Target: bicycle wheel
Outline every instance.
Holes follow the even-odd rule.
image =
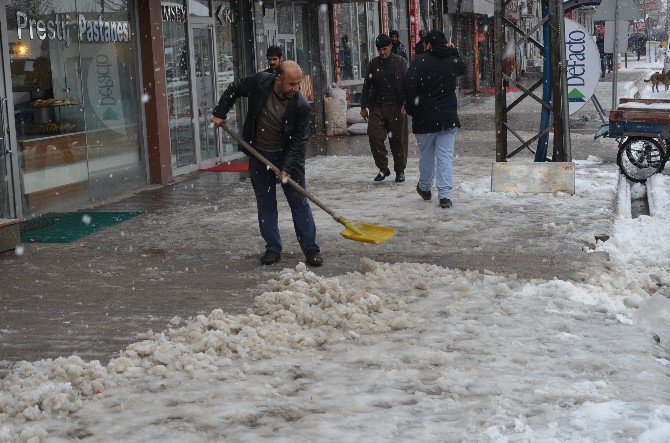
[[[629,137],[620,148],[617,157],[617,163],[622,173],[630,180],[636,182],[644,182],[654,174],[661,171],[664,166],[664,154],[659,143],[655,139],[642,137]]]

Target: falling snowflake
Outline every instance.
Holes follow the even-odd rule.
[[[86,214],[85,213],[82,217],[82,221],[85,225],[89,225],[90,224],[92,220],[90,215]]]
[[[149,94],[145,92],[142,96],[141,98],[141,102],[145,104],[150,100],[150,96]]]
[[[15,249],[15,254],[19,256],[23,255],[25,251],[25,250],[24,246],[20,245],[17,245]]]

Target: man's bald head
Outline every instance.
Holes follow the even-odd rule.
[[[287,60],[280,63],[276,73],[275,84],[275,92],[282,98],[289,98],[294,96],[299,91],[301,83],[303,79],[303,73],[301,67],[294,61]]]

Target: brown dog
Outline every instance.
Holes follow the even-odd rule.
[[[666,73],[658,72],[652,74],[650,78],[643,81],[648,82],[652,82],[652,93],[656,88],[656,92],[659,92],[659,84],[663,83],[666,91],[670,88],[670,72]]]

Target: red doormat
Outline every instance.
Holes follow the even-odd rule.
[[[249,169],[248,162],[224,162],[210,168],[202,169],[200,171],[219,172],[248,172]]]
[[[515,86],[508,86],[506,89],[506,93],[514,92],[519,91],[519,88]],[[495,93],[495,89],[492,87],[493,88],[488,88],[482,91],[483,94],[493,94]]]

